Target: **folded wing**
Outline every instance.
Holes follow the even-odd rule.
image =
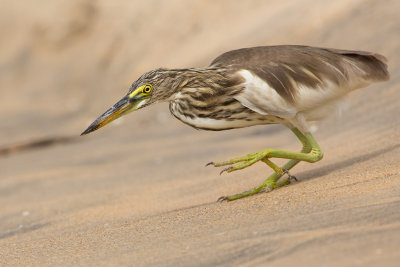
[[[230,69],[234,73],[241,76],[243,80],[243,90],[234,97],[245,106],[259,113],[286,117],[290,117],[299,112],[311,111],[342,97],[352,90],[366,86],[373,82],[387,80],[389,76],[385,58],[378,54],[368,52],[319,48],[304,46],[269,46],[263,47],[245,48],[224,53],[211,63],[211,67],[222,67]]]

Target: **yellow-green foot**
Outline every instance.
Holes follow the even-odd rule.
[[[259,161],[263,161],[264,162],[268,165],[276,172],[280,174],[284,174],[284,171],[279,167],[273,163],[268,159],[268,155],[274,150],[271,149],[265,149],[258,152],[250,154],[246,156],[241,157],[226,161],[220,162],[210,162],[205,166],[213,165],[214,167],[218,167],[231,165],[233,165],[223,169],[220,173],[221,174],[224,172],[228,172],[228,173],[239,170],[243,169],[250,166]]]
[[[269,160],[268,156],[272,149],[266,149],[259,152],[250,154],[246,156],[237,158],[230,160],[222,162],[210,162],[205,165],[207,166],[212,165],[215,167],[227,166],[228,165],[234,165],[223,169],[220,173],[220,176],[224,172],[230,173],[231,172],[243,169],[250,166],[259,161],[266,163],[270,167],[278,174],[282,175],[287,174],[290,179],[297,180],[296,177],[291,175],[287,169],[281,168]],[[239,163],[235,165],[232,164]]]
[[[259,161],[261,161],[265,163],[274,170],[273,174],[265,180],[263,184],[248,191],[233,195],[220,197],[218,201],[228,200],[229,201],[253,195],[266,190],[270,191],[277,188],[287,185],[293,180],[297,180],[295,176],[290,175],[289,170],[295,166],[298,162],[303,161],[312,163],[321,160],[323,156],[323,153],[319,146],[309,131],[303,134],[296,127],[291,129],[301,142],[303,146],[302,150],[300,152],[296,152],[274,149],[266,149],[245,156],[222,162],[210,162],[205,166],[212,165],[216,167],[225,166],[229,166],[221,171],[221,175],[225,171],[229,173],[235,171],[243,169],[250,166]],[[275,158],[290,159],[283,167],[279,167],[269,159]],[[285,174],[289,175],[287,179],[280,181],[278,180]]]
[[[287,185],[291,183],[291,179],[292,180],[296,178],[293,176],[289,176],[288,178],[278,182],[278,181],[282,176],[282,175],[275,173],[268,178],[264,181],[264,183],[259,186],[254,188],[251,190],[245,191],[241,193],[227,196],[223,196],[217,199],[218,202],[226,201],[230,201],[257,194],[263,192],[267,191],[269,192],[277,188]]]

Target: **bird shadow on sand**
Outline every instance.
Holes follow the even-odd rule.
[[[395,145],[376,150],[371,152],[349,158],[327,165],[310,170],[301,172],[295,175],[304,181],[314,179],[328,174],[334,171],[348,167],[349,167],[357,163],[364,162],[380,156],[391,151],[395,150],[400,147],[400,143]]]

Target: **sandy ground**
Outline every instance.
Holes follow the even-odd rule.
[[[0,11],[0,261],[1,266],[92,265],[229,266],[235,265],[304,266],[398,266],[400,261],[400,85],[400,38],[399,1],[324,1],[310,0],[288,1],[130,1],[57,1],[27,2],[5,0]],[[132,114],[89,136],[79,137],[80,132],[101,113],[126,93],[129,84],[142,73],[152,68],[205,66],[221,52],[240,47],[289,43],[375,51],[385,55],[389,60],[391,80],[353,93],[350,97],[350,108],[341,118],[325,121],[315,135],[325,153],[324,160],[315,164],[302,163],[293,170],[299,181],[281,189],[229,203],[215,203],[218,197],[247,190],[261,183],[271,171],[260,163],[240,172],[219,176],[219,169],[203,166],[211,160],[224,160],[266,148],[299,149],[299,143],[283,126],[261,126],[222,132],[197,131],[172,118],[166,105],[161,104]]]

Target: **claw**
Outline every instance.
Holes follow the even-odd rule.
[[[218,202],[222,202],[226,200],[227,200],[229,199],[225,196],[222,196],[218,198],[217,201]]]
[[[220,172],[220,176],[223,172],[231,172],[229,171],[233,169],[233,167],[229,167],[224,169]]]
[[[210,162],[205,165],[206,167],[210,165],[215,165],[215,162]]]
[[[298,181],[296,177],[291,175],[287,169],[282,168],[282,171],[286,174],[288,175],[289,180],[293,180]]]

